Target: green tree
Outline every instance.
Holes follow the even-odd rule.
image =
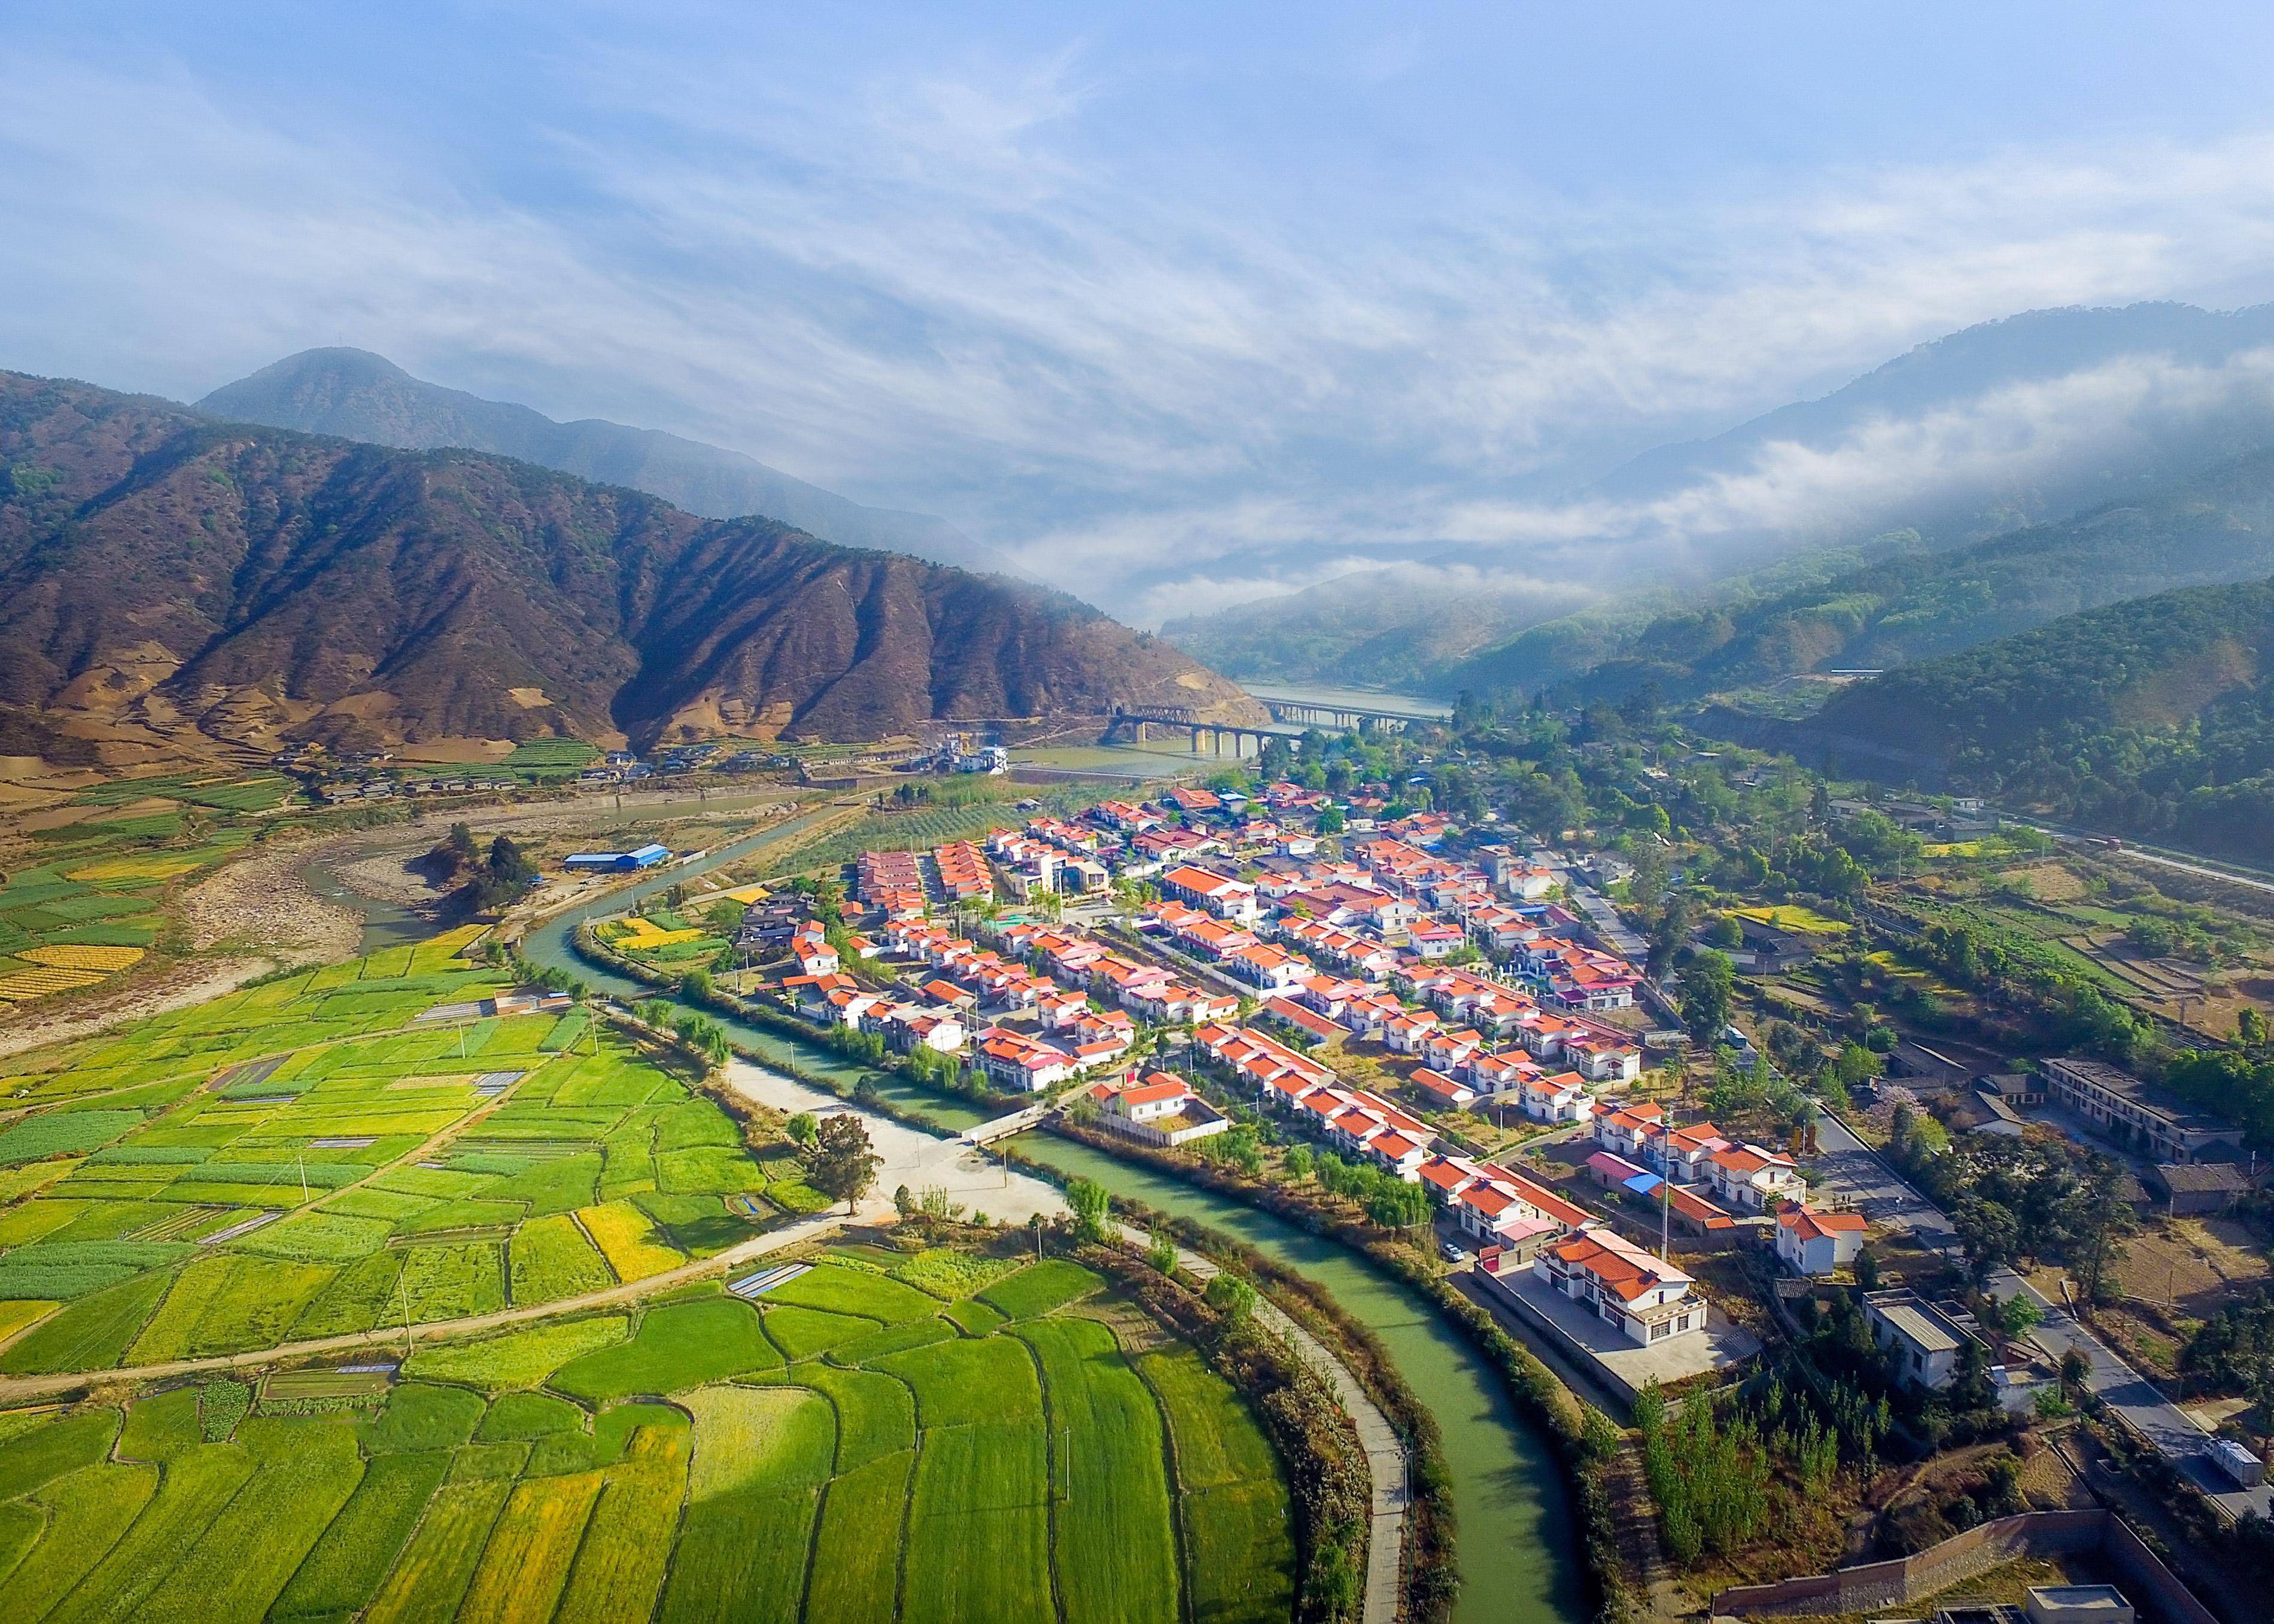
[[[1210,1278],[1204,1290],[1204,1300],[1234,1325],[1243,1324],[1251,1317],[1257,1302],[1257,1291],[1248,1282],[1227,1270],[1218,1273]]]
[[[872,1184],[883,1158],[875,1153],[865,1126],[856,1115],[847,1112],[832,1114],[821,1121],[808,1165],[808,1182],[823,1193],[847,1201],[848,1214],[855,1210],[860,1199]]]
[[[789,1117],[786,1125],[787,1133],[791,1139],[802,1147],[811,1148],[817,1141],[818,1119],[812,1112],[799,1112]]]
[[[1067,1185],[1066,1194],[1075,1216],[1077,1235],[1085,1241],[1098,1242],[1104,1238],[1111,1207],[1111,1195],[1104,1186],[1088,1179],[1075,1179]]]
[[[1728,1025],[1733,1002],[1734,969],[1728,957],[1710,948],[1696,951],[1677,976],[1677,989],[1684,1019],[1694,1034],[1709,1041],[1716,1040]]]

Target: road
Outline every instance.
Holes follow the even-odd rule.
[[[1931,1203],[1835,1116],[1826,1111],[1819,1116],[1818,1129],[1819,1153],[1811,1165],[1824,1175],[1826,1187],[1844,1197],[1871,1222],[1909,1232],[1924,1246],[1935,1251],[1958,1246],[1959,1237],[1948,1217]]]
[[[2001,1301],[2026,1293],[2044,1316],[2030,1337],[2056,1365],[2072,1349],[2087,1358],[2090,1390],[2119,1412],[2182,1473],[2232,1515],[2274,1515],[2274,1488],[2240,1491],[2202,1457],[2207,1431],[2107,1347],[2062,1304],[2055,1304],[2009,1268],[1992,1274],[1987,1289]],[[1852,1197],[1858,1210],[1875,1222],[1909,1231],[1930,1248],[1955,1247],[1959,1240],[1951,1221],[1828,1112],[1819,1120],[1818,1140],[1824,1153],[1813,1164],[1826,1173],[1826,1185]]]
[[[2126,840],[2121,846],[2104,851],[2101,855],[2145,862],[2274,895],[2274,881],[2255,877],[2227,868],[2215,868]],[[2074,840],[2110,838],[2091,830],[2018,816],[2013,820],[2058,839]]]
[[[2274,1515],[2274,1487],[2240,1490],[2202,1455],[2210,1434],[2192,1417],[2164,1397],[2152,1384],[2129,1366],[2070,1313],[2011,1270],[2000,1269],[1992,1275],[1987,1287],[2001,1302],[2023,1294],[2037,1304],[2044,1317],[2031,1337],[2056,1363],[2071,1350],[2082,1353],[2090,1366],[2089,1387],[2171,1461],[2177,1470],[2232,1515]]]

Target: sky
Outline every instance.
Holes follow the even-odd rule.
[[[1629,456],[1828,389],[1935,335],[2031,308],[2179,298],[2222,309],[2274,298],[2274,12],[2240,5],[1696,4],[803,7],[681,4],[132,4],[17,0],[0,73],[0,366],[190,399],[300,348],[351,343],[434,380],[565,417],[600,416],[720,443],[860,500],[939,514],[1035,574],[1143,624],[1285,590],[1361,565],[1456,552],[1510,578],[1569,582],[1606,523],[1585,487]]]

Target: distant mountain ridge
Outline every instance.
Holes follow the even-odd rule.
[[[2195,476],[2274,447],[2274,304],[2221,313],[2174,304],[2036,311],[1969,327],[1915,348],[1820,398],[1782,406],[1709,439],[1658,447],[1575,492],[1574,504],[1600,511],[1605,525],[1672,524],[1662,551],[1671,561],[1645,581],[1603,565],[1588,577],[1598,601],[1577,610],[1555,599],[1475,593],[1458,575],[1429,595],[1383,568],[1163,628],[1197,658],[1247,674],[1321,679],[1350,665],[1394,665],[1401,644],[1419,655],[1397,678],[1436,692],[1532,690],[1576,678],[1603,660],[1657,658],[1636,641],[1668,611],[1710,602],[1730,613],[1801,581],[1826,579],[1890,546],[1929,553],[1962,547],[2136,500],[2149,500]],[[1716,506],[1718,491],[1775,482],[1778,469],[1818,470],[1841,462],[1867,475],[1859,491],[1832,480],[1822,493],[1776,505],[1777,518],[1693,545],[1681,522],[1651,515]],[[1547,562],[1471,548],[1463,554],[1476,572],[1548,573]],[[1882,490],[1867,477],[1914,458],[1917,477]],[[1612,543],[1632,536],[1606,530],[1604,557],[1619,557]]]
[[[199,410],[222,418],[420,450],[456,447],[510,456],[595,481],[646,492],[692,514],[713,519],[762,515],[841,545],[881,549],[983,573],[1012,573],[1006,560],[937,517],[863,506],[736,453],[673,434],[595,419],[557,422],[526,406],[496,402],[417,379],[380,355],[350,347],[301,351],[212,392],[196,403]]]
[[[1261,721],[1253,700],[1178,652],[1064,595],[885,553],[840,548],[767,519],[703,520],[645,494],[473,451],[403,451],[210,418],[170,402],[0,372],[0,752],[85,759],[192,736],[260,748],[305,737],[361,748],[446,738],[505,740],[557,734],[645,744],[687,729],[762,738],[870,739],[907,733],[930,719],[1098,714],[1118,707],[1174,705],[1223,720]]]
[[[1695,696],[1826,669],[1882,669],[1962,650],[2073,613],[2180,586],[2230,583],[2274,573],[2274,450],[2245,456],[2139,497],[1956,549],[1934,550],[1912,533],[1796,560],[1706,597],[1703,606],[1675,609],[1614,629],[1575,675],[1554,669],[1585,643],[1550,643],[1555,627],[1539,628],[1510,645],[1457,667],[1452,680],[1481,691],[1510,692],[1563,680],[1586,696],[1622,695],[1653,681],[1670,698]]]

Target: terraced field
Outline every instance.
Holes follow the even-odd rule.
[[[1236,1395],[1186,1347],[1168,1342],[1126,1358],[1106,1324],[1084,1315],[1103,1282],[1072,1265],[844,1247],[749,1304],[714,1288],[672,1292],[624,1312],[540,1322],[488,1338],[424,1347],[401,1369],[271,1376],[259,1388],[217,1382],[0,1417],[0,1565],[10,1620],[1285,1620],[1293,1603],[1284,1487],[1270,1448]],[[982,1284],[998,1305],[967,1334],[950,1315]]]
[[[456,956],[475,931],[283,978],[94,1039],[13,1057],[0,1081],[0,1104],[24,1112],[0,1129],[0,1373],[53,1373],[252,1350],[290,1341],[545,1304],[667,1271],[738,1244],[781,1215],[734,1123],[652,1054],[579,1010],[500,1017],[488,1011],[505,979]]]

